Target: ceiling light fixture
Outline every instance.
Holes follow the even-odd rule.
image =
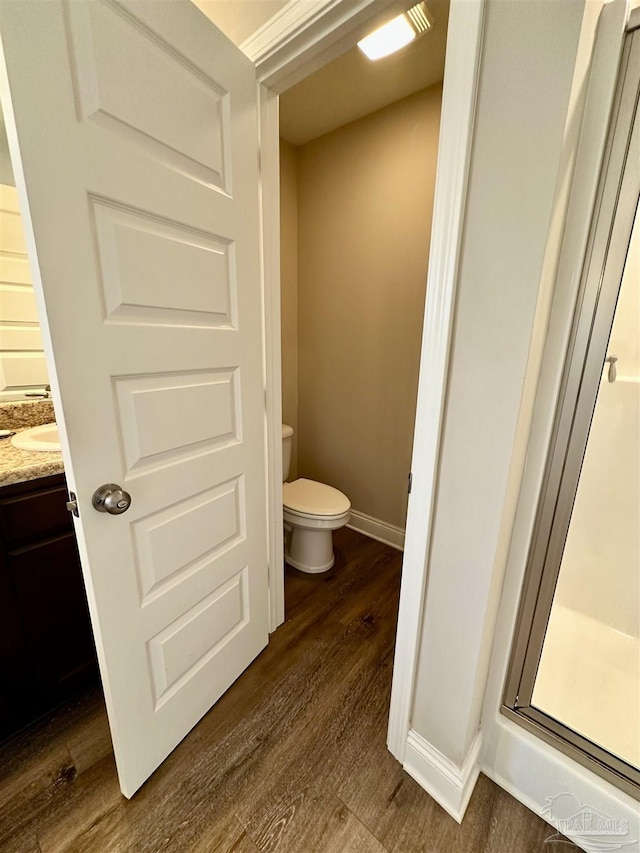
[[[397,16],[358,42],[358,48],[371,60],[378,60],[395,52],[429,31],[433,25],[433,20],[428,10],[425,2],[420,2],[405,12]]]

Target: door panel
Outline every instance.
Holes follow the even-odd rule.
[[[199,231],[185,228],[170,222],[151,218],[138,211],[116,208],[93,199],[92,212],[95,220],[106,320],[110,322],[131,322],[142,316],[144,321],[169,325],[187,324],[209,327],[237,327],[236,317],[231,312],[236,302],[231,248],[228,242]]]
[[[228,132],[228,99],[231,93],[218,85],[205,69],[194,64],[187,53],[177,50],[177,45],[156,38],[156,33],[124,8],[109,4],[74,2],[68,8],[75,89],[82,118],[123,136],[166,165],[210,185],[226,189],[225,160],[225,138]],[[163,110],[158,110],[152,95],[162,93]]]
[[[2,1],[0,19],[7,76],[2,91],[12,154],[22,162],[16,170],[29,245],[45,340],[58,377],[52,379],[69,485],[78,495],[80,516],[76,524],[122,791],[130,796],[266,644],[268,612],[257,130],[255,68],[191,3],[96,0]],[[131,508],[121,516],[97,513],[90,504],[94,489],[111,481],[132,494]],[[41,145],[43,127],[55,144]]]
[[[137,521],[132,527],[137,556],[136,560],[143,604],[149,598],[161,594],[169,584],[173,584],[178,574],[194,576],[206,568],[211,561],[222,556],[222,549],[229,550],[246,538],[246,525],[241,477],[235,479]]]

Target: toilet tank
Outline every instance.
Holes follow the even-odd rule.
[[[291,426],[284,424],[282,426],[283,475],[283,483],[288,479],[290,467],[292,446],[292,442],[294,431]]]

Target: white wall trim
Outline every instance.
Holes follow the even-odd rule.
[[[256,64],[258,80],[279,94],[352,46],[366,31],[412,5],[413,0],[291,0],[281,10],[241,44],[241,49]]]
[[[387,745],[399,762],[404,763],[413,697],[435,502],[435,492],[458,272],[460,248],[466,205],[467,186],[474,122],[485,9],[484,1],[452,3],[450,12],[432,232],[412,464],[413,482],[409,500],[401,592]]]
[[[398,550],[404,550],[405,530],[403,528],[396,526],[375,518],[366,514],[352,509],[349,523],[346,526],[371,538],[388,545]]]
[[[416,732],[410,729],[407,737],[405,758],[402,766],[427,792],[431,796],[459,823],[461,823],[480,771],[478,759],[481,747],[481,736],[478,732],[461,767],[458,767]]]
[[[264,374],[266,421],[265,438],[266,442],[267,528],[269,603],[269,629],[272,633],[285,620],[284,603],[284,565],[282,475],[282,436],[281,431],[282,411],[281,353],[280,269],[280,239],[279,222],[280,214],[278,104],[278,95],[263,85],[258,84],[261,186],[262,248],[262,275]],[[278,223],[272,227],[267,227],[267,223]]]
[[[334,10],[344,0],[291,0],[286,5],[240,45],[241,50],[259,67],[272,57],[297,36],[310,34],[310,30]],[[345,5],[360,5],[356,0],[355,4],[348,1]]]

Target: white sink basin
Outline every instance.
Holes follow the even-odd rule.
[[[44,452],[61,451],[57,423],[52,423],[31,428],[17,434],[11,438],[11,444],[16,448],[29,451],[40,451]]]

